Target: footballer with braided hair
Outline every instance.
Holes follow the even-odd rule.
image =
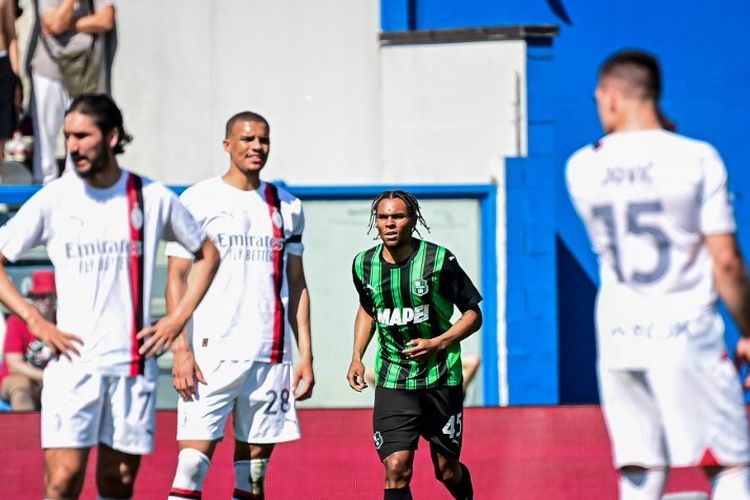
[[[411,500],[410,484],[414,455],[421,434],[430,444],[430,450],[437,477],[455,499],[473,499],[473,489],[468,467],[459,461],[463,430],[463,397],[460,341],[478,330],[483,322],[479,306],[482,297],[450,251],[443,247],[416,237],[418,223],[429,231],[416,198],[408,192],[396,190],[382,192],[372,203],[369,229],[377,228],[380,244],[357,254],[353,264],[353,280],[359,296],[359,305],[354,328],[354,350],[347,376],[351,388],[360,393],[366,386],[362,357],[376,331],[379,346],[375,362],[376,383],[373,422],[375,447],[385,468],[384,500]],[[460,319],[450,324],[455,305],[461,313]]]

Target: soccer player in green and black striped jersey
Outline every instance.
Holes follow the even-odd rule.
[[[438,245],[413,237],[419,223],[428,230],[415,197],[403,191],[385,191],[372,202],[370,228],[376,226],[382,243],[357,255],[353,265],[353,280],[359,295],[360,304],[355,323],[354,352],[347,376],[350,386],[358,392],[366,387],[362,357],[375,332],[379,338],[375,369],[377,378],[373,419],[375,447],[385,467],[385,500],[412,499],[409,487],[414,456],[420,435],[429,441],[431,454],[438,476],[455,499],[473,499],[473,491],[469,470],[459,460],[463,430],[463,393],[459,342],[479,329],[483,320],[478,305],[483,298],[449,250]],[[463,315],[452,325],[450,321],[455,305]]]

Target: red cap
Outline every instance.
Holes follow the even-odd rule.
[[[29,296],[56,294],[55,275],[53,271],[49,270],[41,270],[39,271],[34,271],[31,276],[32,281],[32,285],[26,294]]]

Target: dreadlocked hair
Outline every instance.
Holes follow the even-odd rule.
[[[374,199],[371,205],[370,216],[367,234],[369,234],[376,225],[377,217],[377,210],[381,201],[385,199],[399,199],[403,201],[407,209],[407,215],[410,217],[415,217],[418,223],[429,233],[430,229],[422,215],[419,203],[415,196],[408,192],[401,190],[389,190],[381,193]],[[420,237],[422,236],[415,225],[415,230]]]

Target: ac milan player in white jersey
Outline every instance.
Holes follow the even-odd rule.
[[[183,192],[181,199],[215,243],[221,255],[221,265],[205,298],[194,314],[191,329],[192,343],[187,332],[174,343],[173,383],[179,393],[177,435],[180,451],[169,499],[201,498],[203,484],[215,446],[222,439],[228,414],[233,413],[235,487],[234,499],[262,499],[265,472],[275,444],[300,438],[294,402],[311,397],[314,382],[309,317],[309,299],[302,262],[304,220],[300,200],[283,189],[260,180],[260,173],[266,163],[270,149],[270,127],[265,118],[253,112],[241,112],[228,119],[223,147],[230,157],[229,169],[224,175],[201,182]],[[176,243],[167,246],[168,261],[167,310],[182,297],[193,263],[190,253]],[[295,334],[300,357],[293,375],[291,364],[291,331]]]
[[[64,128],[67,148],[76,169],[41,189],[24,204],[15,216],[0,231],[0,300],[25,321],[31,333],[47,344],[58,356],[45,368],[42,401],[42,442],[45,464],[45,499],[78,498],[83,485],[90,446],[98,444],[96,479],[99,498],[131,498],[141,455],[152,451],[155,414],[156,363],[152,355],[168,346],[182,329],[207,289],[220,260],[216,248],[174,194],[161,185],[119,168],[116,158],[130,138],[124,131],[121,112],[108,95],[85,95],[74,100],[66,114]],[[149,310],[152,272],[159,239],[178,241],[196,255],[195,280],[171,312],[152,327]],[[43,319],[14,287],[1,263],[15,260],[28,249],[44,244],[55,269],[58,295],[57,326]]]
[[[727,172],[716,150],[709,144],[677,135],[657,107],[661,88],[658,60],[641,51],[622,51],[609,58],[601,68],[595,98],[606,137],[578,151],[569,160],[566,173],[569,192],[586,227],[599,261],[601,281],[596,310],[601,400],[613,447],[614,463],[620,472],[620,499],[661,499],[669,466],[701,465],[711,481],[714,499],[750,499],[748,422],[737,370],[727,354],[723,339],[724,325],[716,309],[717,295],[722,298],[742,334],[736,349],[737,364],[750,361],[750,298],[747,273],[735,236],[735,224],[727,186]]]

